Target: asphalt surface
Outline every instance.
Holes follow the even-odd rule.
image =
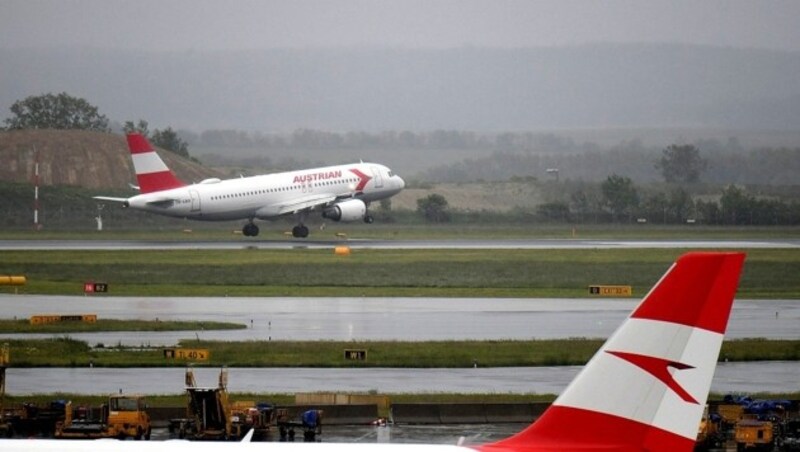
[[[246,325],[247,329],[222,331],[74,333],[69,336],[90,343],[164,346],[175,345],[181,339],[223,340],[228,341],[267,340],[390,340],[409,341],[432,340],[547,339],[578,337],[607,338],[638,303],[639,299],[525,299],[463,298],[378,298],[311,297],[305,298],[267,297],[121,297],[85,296],[0,295],[0,312],[4,318],[29,318],[34,315],[53,313],[63,315],[96,314],[101,318],[119,319],[224,321]],[[774,339],[800,339],[800,300],[737,300],[734,305],[726,338],[764,337]],[[0,338],[43,337],[48,335],[0,335]]]
[[[367,368],[358,369],[278,368],[229,368],[228,389],[233,392],[256,393],[337,392],[420,393],[524,393],[559,394],[580,370],[582,366],[485,368],[474,368],[443,369]],[[184,368],[34,368],[26,369],[8,368],[7,373],[7,393],[14,395],[61,392],[83,394],[117,393],[180,394],[184,392]],[[710,390],[721,393],[790,392],[800,391],[800,381],[796,378],[800,370],[800,362],[719,363]],[[212,368],[196,368],[195,376],[199,386],[216,387],[219,370]]]
[[[355,249],[599,249],[652,248],[713,249],[800,248],[800,239],[753,239],[731,240],[590,240],[578,239],[456,240],[367,240],[360,239],[340,240],[263,240],[255,238],[250,240],[240,239],[225,241],[157,241],[135,240],[0,240],[0,250],[169,250],[190,249],[221,250],[244,249],[293,249],[297,248],[318,249],[331,249],[337,246],[345,245]]]

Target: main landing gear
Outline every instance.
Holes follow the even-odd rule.
[[[242,232],[244,236],[253,237],[257,236],[259,234],[259,230],[258,226],[251,222],[246,224],[242,227]]]
[[[304,238],[308,237],[309,233],[309,229],[305,226],[301,224],[301,225],[296,226],[292,229],[292,233],[293,237],[298,238]]]

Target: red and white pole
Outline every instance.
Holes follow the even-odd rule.
[[[39,153],[34,146],[35,161],[34,172],[34,229],[37,230],[41,229],[39,222]]]

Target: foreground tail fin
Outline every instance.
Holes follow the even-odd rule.
[[[621,327],[614,333],[549,409],[531,426],[511,438],[480,447],[481,451],[587,450],[593,449],[668,451],[691,451],[694,447],[697,430],[707,398],[744,260],[744,253],[709,253],[687,253],[678,259]]]
[[[132,133],[127,135],[127,141],[133,162],[139,186],[141,193],[149,193],[181,187],[187,185],[180,180],[173,173],[154,150],[146,138],[141,133]]]

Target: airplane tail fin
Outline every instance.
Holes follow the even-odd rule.
[[[607,341],[566,389],[539,419],[522,432],[504,440],[478,447],[481,452],[608,449],[618,450],[693,451],[698,427],[707,398],[744,260],[744,253],[696,252],[681,256],[648,294],[637,308]]]
[[[127,135],[127,140],[138,182],[141,193],[149,193],[181,187],[186,185],[170,170],[159,156],[153,149],[146,137],[139,133],[131,133]]]

